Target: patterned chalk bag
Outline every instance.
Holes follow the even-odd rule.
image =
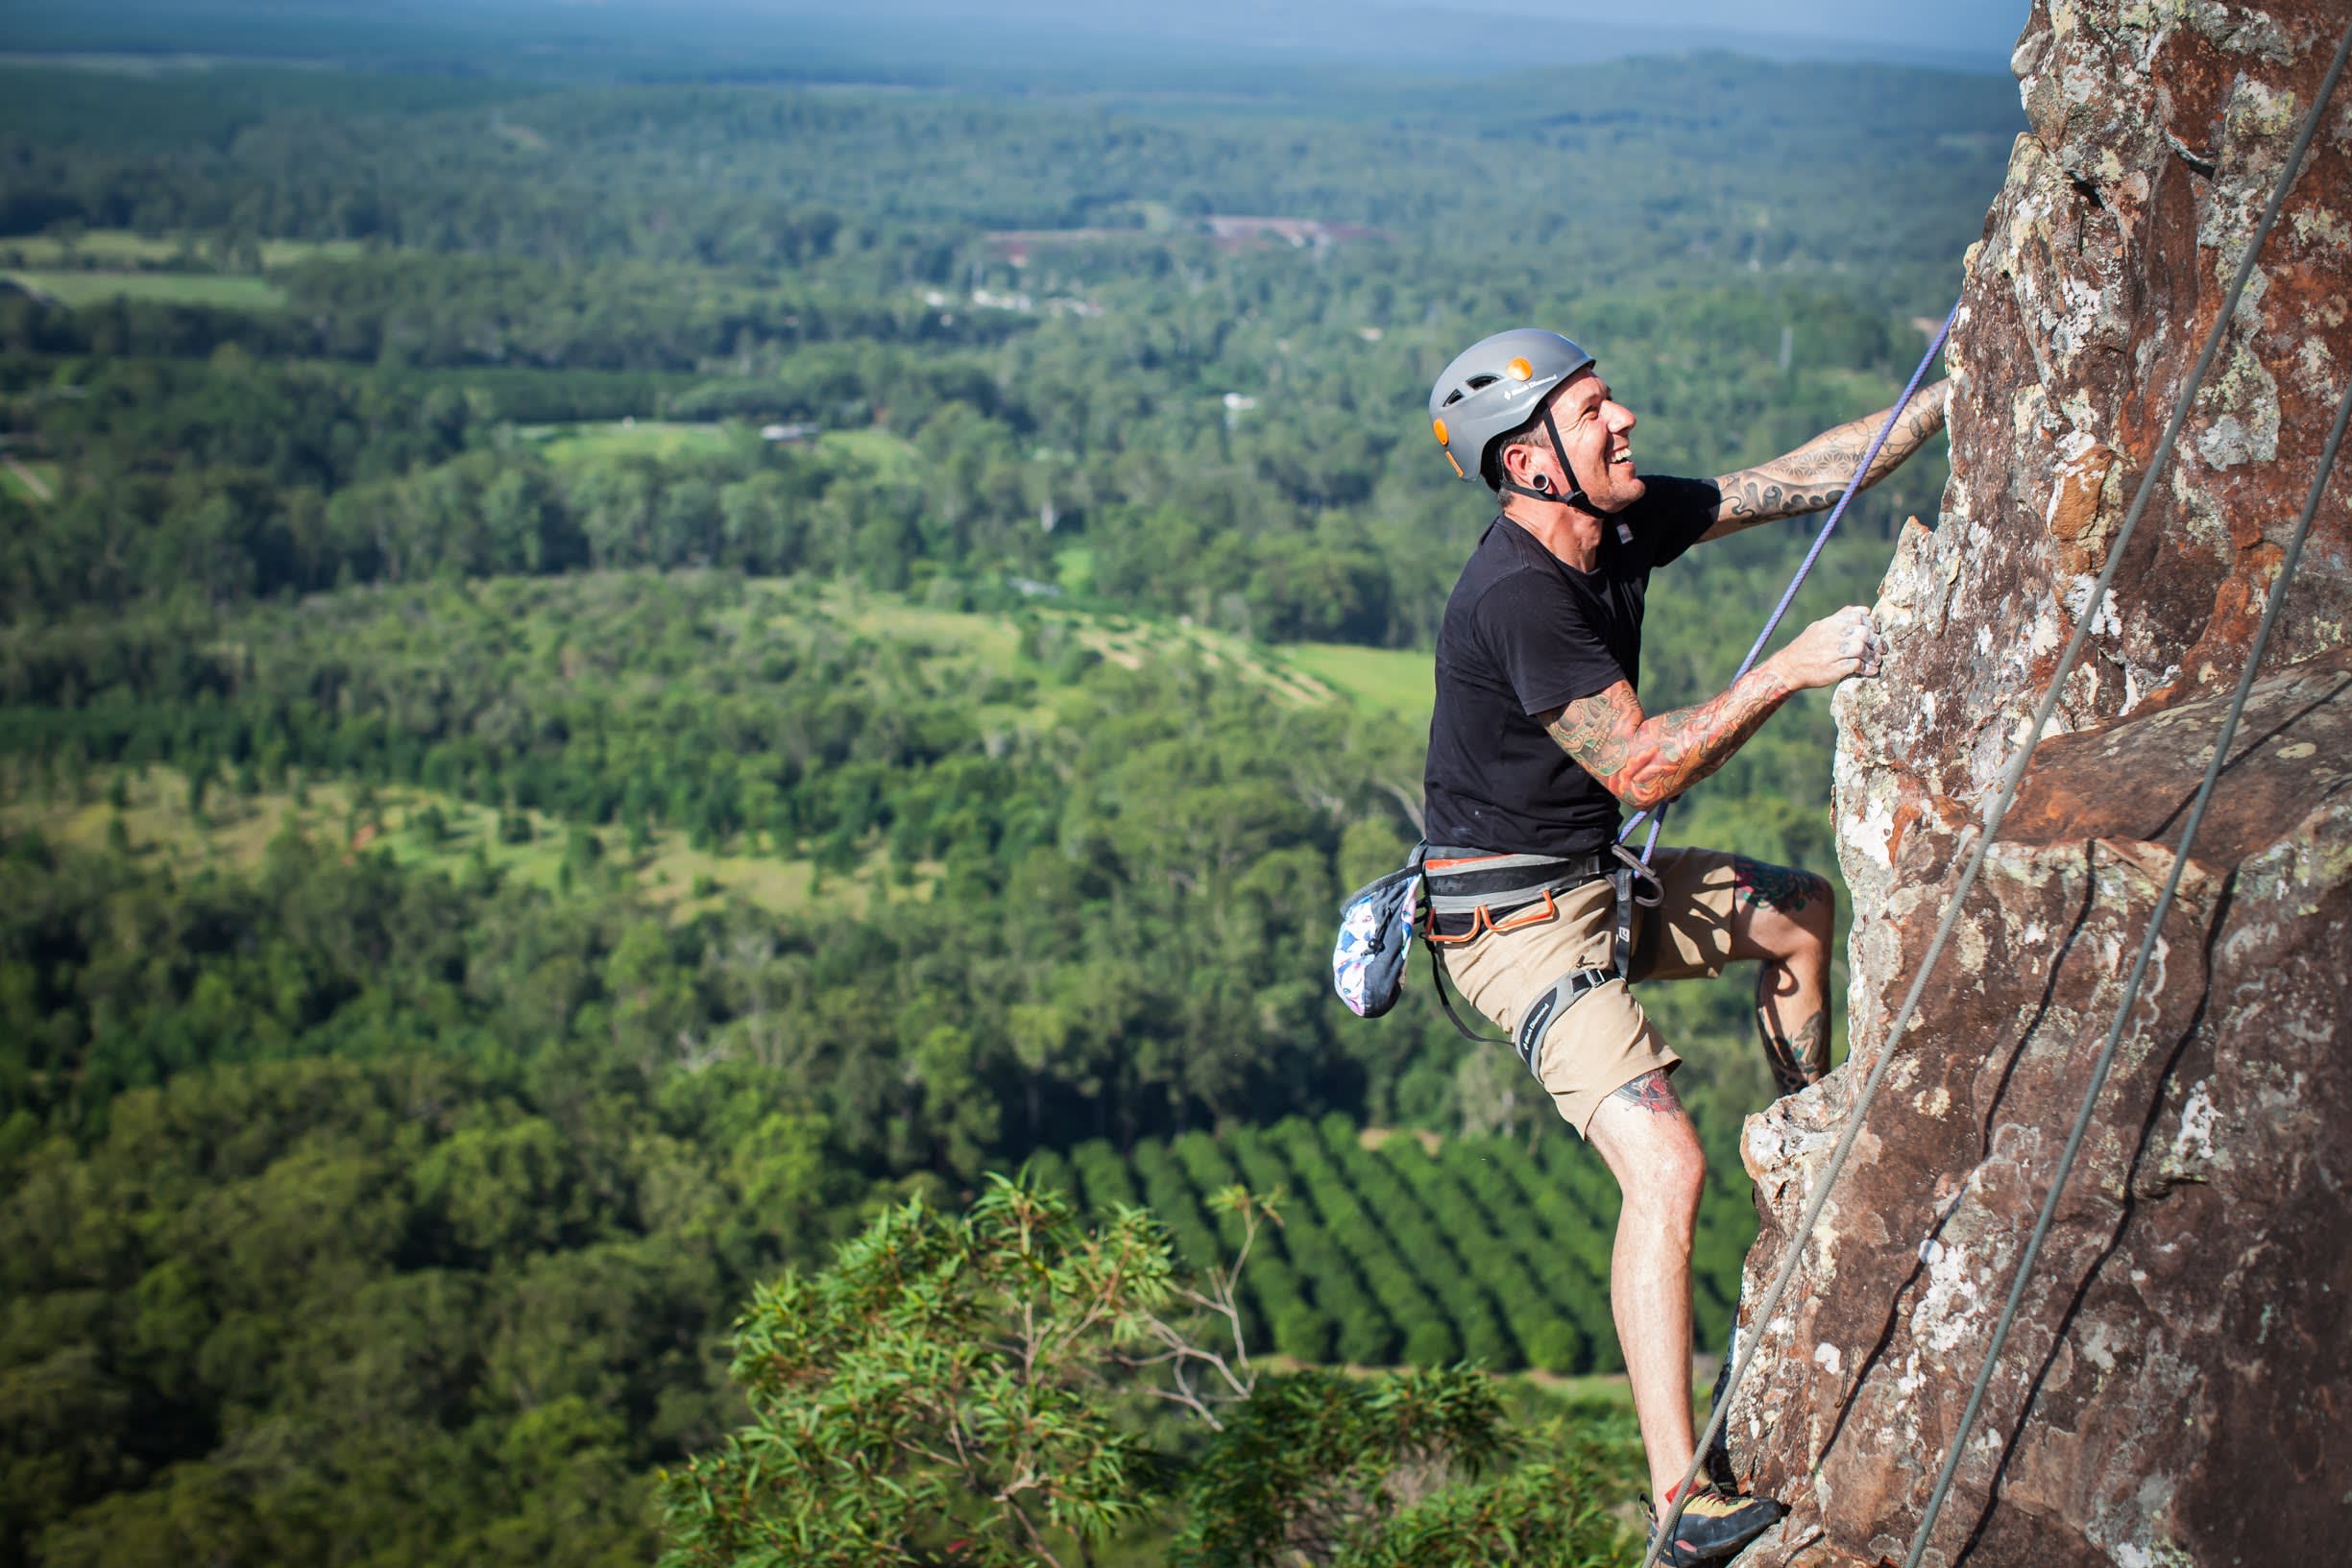
[[[1419,915],[1423,848],[1417,844],[1409,863],[1361,888],[1345,903],[1332,961],[1334,988],[1342,1001],[1358,1016],[1376,1019],[1391,1010],[1399,1000]]]

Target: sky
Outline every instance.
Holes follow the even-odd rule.
[[[1868,42],[1893,42],[1984,55],[2005,61],[2030,10],[2029,0],[1642,0],[1637,8],[1626,8],[1649,26]],[[1534,0],[1486,0],[1475,9],[1538,16],[1586,10]],[[1448,2],[1445,10],[1470,9],[1467,4]],[[1386,0],[1360,0],[1368,9]]]
[[[1133,72],[1262,71],[1308,65],[1461,77],[1716,47],[1777,59],[1857,59],[2003,73],[2032,0],[0,0],[0,48],[227,52],[400,60],[472,39],[511,65],[519,58],[634,70],[665,53],[733,61],[747,72],[799,61],[821,73],[914,73],[942,60],[965,66],[1034,61],[1065,77],[1093,59]]]
[[[1490,52],[1508,66],[1564,63],[1666,50],[1719,47],[1781,57],[1862,58],[2004,72],[2032,0],[865,0],[845,11],[834,0],[711,0],[769,21],[788,20],[881,38],[915,17],[932,29],[1050,30],[1064,39],[1148,48],[1155,40],[1190,49],[1218,48],[1237,58],[1277,53],[1299,59],[1354,57],[1453,71]],[[660,0],[594,0],[617,9],[659,7]]]

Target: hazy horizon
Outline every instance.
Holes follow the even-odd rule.
[[[1408,9],[1393,0],[1200,0],[1181,8],[1090,4],[1085,0],[1001,0],[982,11],[958,0],[872,0],[852,10],[814,0],[497,0],[381,7],[338,0],[118,0],[100,6],[24,0],[0,18],[0,49],[38,53],[218,54],[250,58],[322,59],[413,69],[669,74],[777,73],[837,78],[867,73],[888,81],[984,74],[1067,84],[1092,60],[1118,67],[1126,78],[1160,71],[1195,88],[1225,67],[1252,78],[1293,66],[1465,77],[1717,48],[1777,60],[1861,60],[2001,73],[2031,0],[1969,0],[1948,6],[1892,9],[1853,0],[1656,0],[1628,16],[1592,4],[1568,8],[1534,0],[1465,0]]]

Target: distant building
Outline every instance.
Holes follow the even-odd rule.
[[[1211,237],[1227,250],[1249,243],[1281,239],[1296,248],[1322,247],[1341,242],[1378,237],[1379,230],[1364,226],[1299,218],[1211,214],[1200,221]]]

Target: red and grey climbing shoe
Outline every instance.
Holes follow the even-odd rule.
[[[1657,1551],[1657,1561],[1666,1568],[1693,1568],[1729,1560],[1783,1514],[1783,1507],[1773,1501],[1740,1495],[1713,1484],[1693,1492],[1675,1525],[1672,1536]],[[1653,1544],[1657,1540],[1659,1516],[1646,1498],[1642,1501]]]

